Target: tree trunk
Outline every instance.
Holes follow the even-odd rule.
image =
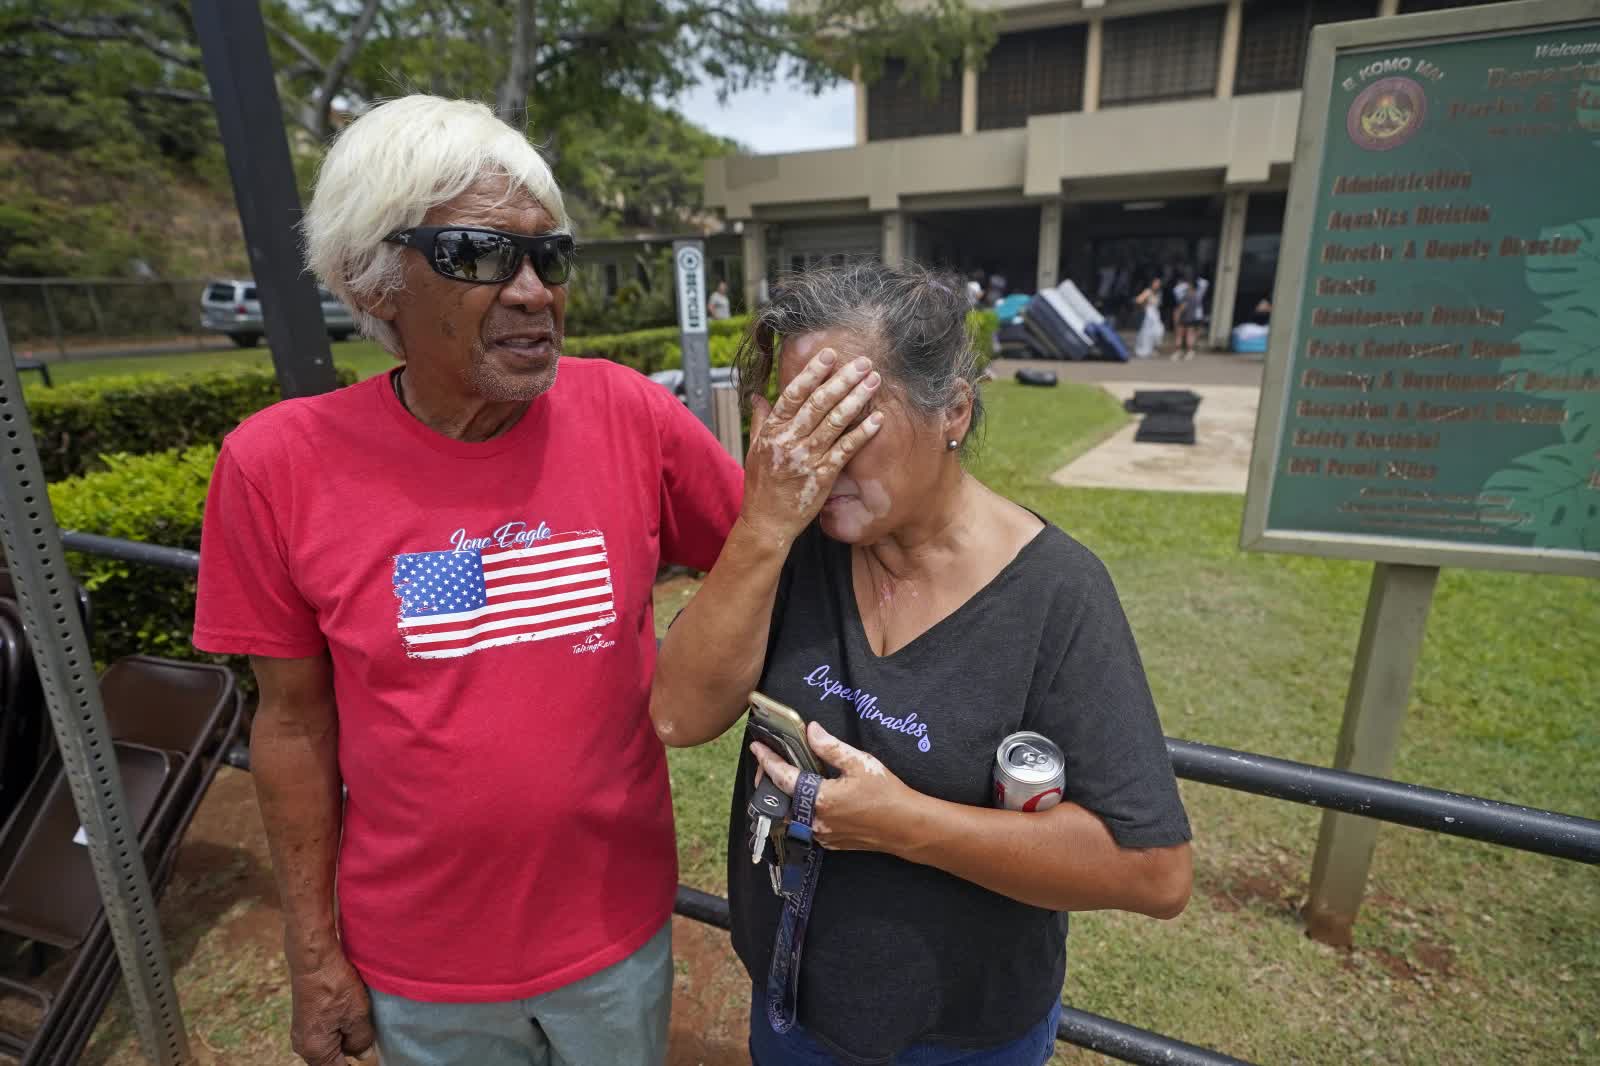
[[[444,64],[441,59],[445,55],[446,33],[445,22],[436,4],[430,3],[428,8],[432,30],[432,36],[435,59],[430,65],[429,90],[432,95],[441,96],[446,95],[446,85],[444,77]]]
[[[324,76],[312,103],[315,112],[314,121],[309,128],[313,136],[319,140],[326,140],[331,124],[331,105],[340,91],[349,68],[378,15],[381,0],[365,0],[363,7],[337,54],[324,70]]]
[[[530,87],[529,80],[535,46],[536,0],[516,0],[515,22],[512,48],[508,72],[497,98],[496,114],[504,121],[517,126],[522,120]]]

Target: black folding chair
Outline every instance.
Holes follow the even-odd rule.
[[[25,1066],[71,1062],[83,1048],[115,987],[119,967],[86,848],[75,842],[77,819],[59,758],[51,758],[39,773],[0,837],[0,932],[66,953],[54,967],[21,978],[0,978],[0,990],[35,1002],[43,1015],[37,1027],[26,1033],[0,1033],[0,1048],[20,1057]],[[117,661],[100,678],[101,695],[131,817],[138,828],[141,852],[157,894],[169,879],[181,839],[242,723],[242,700],[226,667],[133,655]]]

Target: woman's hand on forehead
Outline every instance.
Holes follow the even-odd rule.
[[[847,366],[855,359],[865,357],[877,364],[874,353],[863,339],[853,331],[835,329],[804,334],[785,341],[779,353],[779,388],[787,387],[824,349],[831,349],[835,354],[838,366]]]
[[[882,414],[867,412],[868,403],[882,380],[865,356],[846,358],[831,346],[821,346],[793,378],[784,383],[776,405],[770,408],[760,395],[752,400],[751,443],[746,462],[746,490],[740,518],[750,527],[775,535],[786,543],[793,540],[820,511],[839,472],[882,425]]]

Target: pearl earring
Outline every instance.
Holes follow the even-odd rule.
[[[952,438],[947,441],[947,451],[955,451],[959,446],[959,441]]]

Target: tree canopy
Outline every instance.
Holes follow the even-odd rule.
[[[344,117],[384,98],[417,91],[486,100],[546,150],[581,225],[593,235],[684,227],[700,212],[703,161],[738,149],[657,104],[697,85],[712,85],[721,95],[786,79],[818,91],[859,69],[870,78],[895,56],[930,88],[993,41],[992,16],[972,12],[962,0],[930,0],[914,5],[882,0],[686,0],[262,0],[284,114],[306,174],[325,140]],[[72,154],[84,163],[196,174],[216,181],[222,174],[216,129],[188,0],[0,0],[0,94],[10,105],[0,115],[0,139],[27,149]],[[11,216],[17,213],[16,195],[5,191]]]

